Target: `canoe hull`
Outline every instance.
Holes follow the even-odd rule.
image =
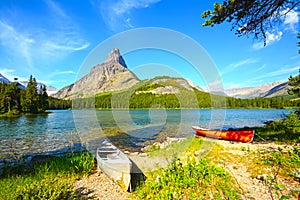
[[[104,172],[109,178],[121,186],[121,188],[125,190],[126,191],[130,191],[131,189],[131,172],[132,164],[128,157],[122,152],[110,143],[107,144],[103,146],[98,148],[96,157],[98,170],[100,170]]]
[[[193,130],[195,131],[197,136],[201,136],[219,139],[222,139],[232,141],[236,141],[246,143],[252,142],[252,141],[254,137],[254,130],[216,130],[204,129],[200,127],[194,126],[193,125]]]

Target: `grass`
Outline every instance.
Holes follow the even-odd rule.
[[[170,145],[166,148],[160,148],[159,146],[155,145],[150,146],[149,150],[147,152],[149,157],[160,157],[171,158],[176,155],[179,156],[186,152],[186,151],[189,147],[193,141],[194,137],[189,137],[185,139],[178,142],[169,144]]]
[[[255,162],[253,162],[249,171],[251,172],[253,177],[257,177],[259,173],[260,174],[266,174],[274,180],[267,180],[276,182],[276,177],[281,177],[287,180],[291,180],[300,181],[300,173],[297,172],[300,170],[300,147],[295,145],[296,146],[279,148],[274,150],[259,150],[254,154],[255,158]]]
[[[167,168],[160,169],[149,173],[146,182],[143,184],[136,190],[135,195],[140,199],[241,199],[241,191],[231,175],[222,168],[213,163],[208,156],[209,152],[216,154],[223,148],[219,145],[215,145],[213,141],[205,141],[200,138],[191,137],[176,143],[172,143],[166,148],[162,149],[150,148],[152,151],[148,152],[150,157],[161,156],[174,158]],[[205,151],[198,151],[202,149]]]
[[[291,189],[290,186],[300,182],[300,146],[294,145],[295,146],[290,146],[278,147],[278,149],[268,150],[263,150],[259,149],[257,152],[253,152],[249,154],[248,166],[248,170],[253,178],[260,179],[269,189],[269,194],[271,190],[273,195],[281,199],[286,199],[297,198],[300,193],[300,189]],[[275,198],[271,196],[273,200]],[[251,164],[249,161],[252,161]]]
[[[24,166],[6,167],[0,178],[0,199],[75,199],[79,199],[74,188],[73,184],[75,180],[81,177],[88,176],[94,166],[94,157],[87,152],[82,152],[74,154],[70,156],[54,157],[44,162],[37,163],[31,168],[24,168]]]
[[[179,159],[175,159],[167,168],[156,171],[150,174],[147,181],[135,193],[138,198],[143,199],[213,199],[241,199],[240,195],[241,193],[238,187],[231,183],[235,182],[230,175],[223,169],[212,164],[209,159],[203,158],[199,160],[193,159],[188,159],[186,163],[183,162]]]

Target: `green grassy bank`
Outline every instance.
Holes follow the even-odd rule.
[[[5,167],[0,178],[0,199],[8,199],[6,200],[15,199],[78,199],[73,183],[77,179],[81,177],[88,176],[94,166],[94,157],[90,154],[86,152],[82,152],[67,156],[50,158],[46,161],[33,163],[33,167],[27,168],[24,166]]]

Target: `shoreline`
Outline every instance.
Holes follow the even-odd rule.
[[[247,170],[250,166],[238,160],[233,160],[226,158],[223,164],[219,163],[217,165],[225,169],[234,179],[239,186],[242,192],[241,197],[244,199],[270,199],[270,186],[266,183],[266,179],[269,175],[264,173],[254,176]],[[98,199],[138,199],[132,194],[119,189],[121,188],[111,180],[107,178],[103,172],[95,172],[86,178],[76,181],[75,186],[77,188],[84,187],[84,191],[91,191],[91,193],[83,197],[91,197]],[[265,151],[278,152],[278,148],[283,148],[284,152],[288,152],[292,145],[279,144],[279,145],[272,142],[264,143],[261,142],[249,143],[232,142],[224,140],[208,139],[218,146],[221,146],[219,157],[224,159],[223,154],[229,155],[235,157],[247,158],[247,155],[253,153],[257,154],[257,151]],[[278,180],[283,182],[286,184],[284,192],[287,194],[300,188],[300,182],[288,181],[281,177],[278,177]],[[130,158],[135,157],[141,157],[145,162],[145,158],[139,155],[129,156]],[[166,161],[165,166],[159,166],[159,168],[164,167],[171,163],[167,162]],[[199,151],[195,151],[193,154],[199,156]],[[276,190],[271,192],[276,196]],[[146,157],[147,160],[151,160],[151,157]],[[162,162],[162,160],[153,160],[155,161]],[[155,163],[153,166],[157,168],[158,167]],[[183,157],[190,156],[191,155],[186,155]],[[143,163],[147,165],[150,163]]]
[[[0,114],[0,118],[12,118],[26,116],[30,116],[28,117],[35,116],[44,116],[52,113],[54,112],[48,111],[44,111],[46,112],[36,113],[20,113],[16,114],[12,113],[8,113]]]
[[[115,144],[119,149],[129,156],[147,157],[149,152],[160,149],[164,149],[173,143],[179,142],[196,135],[189,135],[182,137],[173,137],[165,133],[162,134],[158,134],[154,139],[147,140],[141,143],[141,147],[126,147],[121,144]],[[0,169],[3,168],[4,163],[9,164],[12,166],[19,164],[30,163],[30,160],[35,157],[39,157],[56,156],[58,157],[82,151],[88,151],[87,147],[79,142],[75,142],[77,143],[73,143],[72,142],[73,146],[65,146],[65,148],[52,151],[38,152],[39,153],[34,152],[22,155],[23,154],[16,154],[15,156],[5,157],[0,157]],[[267,143],[276,142],[276,138],[272,141],[260,141],[254,140],[259,137],[256,134],[253,141],[247,144],[256,144],[254,143],[262,144]],[[126,133],[119,133],[112,137],[117,138],[122,135]],[[215,141],[226,141],[224,140],[216,139]],[[246,127],[248,128],[252,128],[254,129],[259,127]],[[113,136],[106,135],[108,138]],[[199,138],[205,138],[204,136]],[[111,142],[114,143],[114,141]]]
[[[264,141],[248,143],[230,142],[230,141],[205,138],[214,145],[223,147],[218,150],[221,153],[220,158],[225,159],[223,164],[219,163],[219,165],[228,171],[235,179],[242,189],[243,192],[242,197],[258,199],[263,196],[267,200],[270,196],[268,192],[269,186],[264,184],[265,177],[269,176],[262,173],[253,177],[247,170],[247,166],[238,160],[232,160],[222,156],[224,154],[236,157],[246,158],[251,152],[257,154],[258,150],[263,151],[279,152],[278,148],[284,149],[283,152],[287,152],[291,149],[293,145],[284,144],[276,144],[273,142],[262,142]],[[94,169],[87,177],[82,177],[76,180],[73,184],[78,196],[93,199],[136,199],[134,194],[123,191],[116,183],[111,180],[102,172]],[[170,164],[170,160],[168,161],[154,158],[145,153],[153,146],[158,146],[162,149],[168,149],[168,147],[177,142],[185,141],[187,138],[174,138],[168,137],[162,142],[156,142],[151,145],[146,146],[141,152],[133,153],[135,152],[129,152],[128,156],[135,161],[134,158],[139,158],[146,165],[152,164],[155,169],[159,168],[163,168]],[[31,158],[31,162],[42,162],[47,161],[52,156],[40,157]],[[299,186],[300,188],[300,184],[286,182],[287,191],[293,190]],[[194,156],[207,156],[207,152],[203,155],[200,149],[192,153]],[[142,163],[135,163],[140,167],[142,167]],[[146,173],[152,169],[145,170]],[[183,159],[189,155],[184,155]],[[145,159],[150,162],[145,163]],[[155,163],[160,162],[159,166]]]

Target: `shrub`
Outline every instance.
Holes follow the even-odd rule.
[[[283,120],[283,124],[285,128],[293,133],[300,132],[300,121],[299,117],[296,113],[292,113],[292,112],[285,118],[287,119]]]
[[[257,137],[254,138],[257,140],[275,140],[279,142],[289,143],[291,144],[300,142],[300,120],[299,116],[296,112],[292,112],[288,115],[284,117],[286,118],[282,119],[279,119],[279,120],[268,123],[266,126],[262,127],[255,128],[255,132]]]

